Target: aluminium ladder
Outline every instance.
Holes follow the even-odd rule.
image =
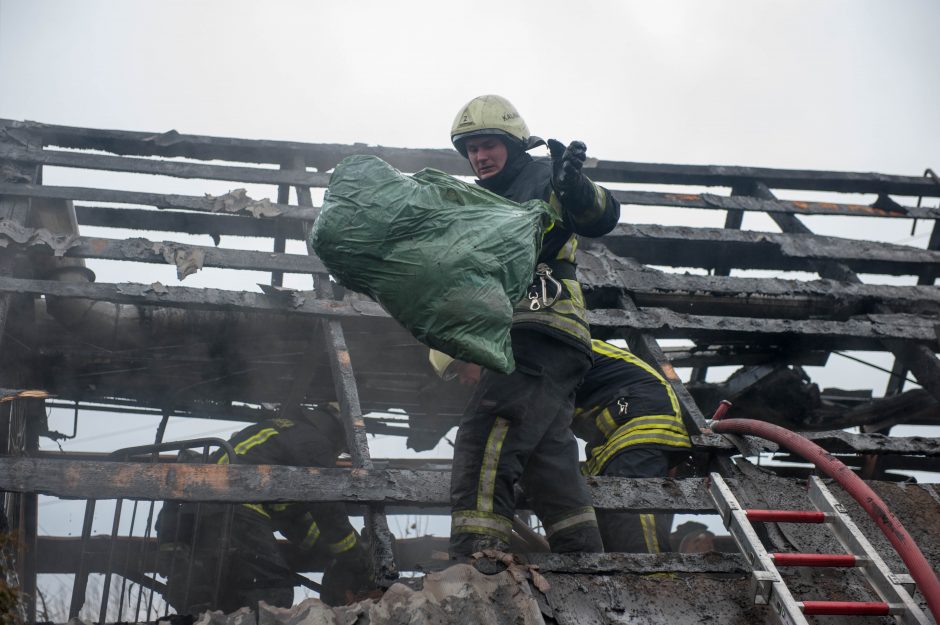
[[[752,580],[755,605],[768,605],[779,625],[808,625],[805,615],[893,616],[900,625],[929,625],[930,621],[912,598],[915,583],[909,575],[893,574],[833,495],[817,476],[810,477],[809,499],[817,510],[811,511],[768,510],[749,510],[742,508],[726,483],[717,473],[711,473],[709,492],[724,523],[752,568]],[[882,601],[876,602],[820,601],[797,601],[778,572],[777,566],[832,567],[858,567]],[[765,522],[819,523],[829,525],[847,553],[842,554],[786,553],[767,553],[752,525],[752,521]]]

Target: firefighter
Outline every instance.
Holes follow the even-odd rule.
[[[256,607],[259,600],[281,607],[291,607],[298,578],[275,539],[274,531],[280,531],[288,541],[296,559],[309,566],[325,566],[320,599],[331,605],[341,604],[373,588],[370,559],[361,539],[350,523],[344,505],[336,503],[247,503],[234,506],[201,503],[197,522],[195,504],[175,504],[167,502],[157,522],[158,541],[162,552],[171,552],[175,561],[162,571],[168,576],[166,600],[181,614],[197,614],[210,608],[230,612],[245,606]],[[275,418],[252,425],[234,434],[229,440],[237,456],[234,464],[275,464],[295,466],[335,467],[336,457],[346,448],[344,431],[336,411],[329,407],[311,410],[303,409],[294,419]],[[227,452],[220,450],[210,456],[210,462],[223,465],[231,462]],[[218,601],[213,601],[218,584]]]
[[[671,468],[685,459],[691,446],[676,395],[667,381],[651,366],[627,350],[597,339],[592,341],[593,364],[577,391],[572,429],[577,436],[586,441],[586,461],[582,469],[585,474],[625,477],[666,477]],[[605,551],[657,553],[670,550],[671,515],[636,514],[625,512],[605,511],[597,514]],[[473,385],[480,381],[480,366],[459,361],[432,349],[429,361],[443,380],[459,380],[462,385]]]
[[[576,394],[576,411],[572,428],[576,435],[586,441],[586,460],[583,469],[586,474],[634,478],[645,477],[666,477],[671,468],[686,459],[691,445],[676,395],[667,380],[647,363],[627,350],[597,339],[592,341],[593,365]],[[606,511],[597,517],[606,551],[657,553],[670,550],[669,538],[673,515],[636,514],[627,512]]]
[[[566,147],[557,141],[548,140],[551,159],[533,159],[526,151],[544,142],[531,134],[517,110],[504,98],[490,94],[473,99],[458,112],[451,129],[452,145],[468,160],[480,186],[516,203],[536,199],[549,202],[559,217],[544,231],[538,264],[528,296],[515,307],[511,337],[516,369],[508,375],[485,371],[461,420],[455,444],[451,491],[452,519],[450,546],[451,557],[461,558],[485,548],[507,549],[515,510],[514,486],[522,480],[535,512],[541,519],[553,552],[603,551],[597,522],[585,483],[578,470],[577,444],[569,427],[574,409],[574,392],[591,363],[590,338],[581,289],[574,272],[577,234],[594,237],[608,233],[619,220],[619,204],[608,191],[590,181],[582,172],[587,147],[577,140]]]

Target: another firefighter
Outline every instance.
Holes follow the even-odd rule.
[[[167,569],[167,601],[181,614],[197,614],[208,609],[218,609],[229,612],[245,606],[255,608],[260,599],[271,605],[291,607],[298,574],[289,566],[274,536],[275,531],[281,532],[289,541],[294,557],[308,565],[325,567],[320,599],[331,605],[342,604],[373,587],[369,554],[349,521],[344,505],[335,503],[272,503],[235,505],[201,504],[197,521],[195,504],[172,505],[169,501],[157,522],[158,538],[163,552],[171,551],[176,559]],[[304,410],[296,417],[270,419],[243,429],[232,436],[230,442],[237,456],[236,464],[275,464],[295,466],[334,467],[338,456],[346,447],[342,424],[333,409]],[[219,450],[210,457],[210,463],[229,464],[228,452]]]
[[[586,474],[625,477],[666,477],[671,468],[686,458],[691,445],[675,394],[668,382],[651,366],[627,350],[596,339],[592,341],[593,365],[577,391],[572,431],[587,442],[587,459],[583,469]],[[659,515],[606,511],[597,515],[605,550],[613,552],[641,552],[656,553],[670,550],[671,515]],[[458,361],[432,349],[430,356],[431,364],[443,379],[458,379],[463,385],[476,384],[480,378],[480,366]]]
[[[511,337],[516,370],[507,376],[486,370],[461,420],[455,444],[451,490],[452,520],[450,550],[453,557],[465,557],[484,548],[507,548],[515,509],[514,486],[521,478],[534,508],[543,523],[552,549],[558,552],[603,551],[597,522],[584,479],[578,471],[577,444],[569,428],[574,408],[574,391],[591,364],[590,337],[581,290],[575,274],[576,235],[599,237],[610,231],[619,220],[619,204],[608,191],[590,181],[581,171],[586,155],[586,145],[576,141],[567,146],[550,139],[551,160],[532,158],[526,151],[544,142],[531,134],[517,110],[503,97],[490,95],[474,98],[458,112],[450,133],[453,145],[469,162],[481,186],[516,203],[536,199],[551,203],[559,218],[545,230],[536,273],[528,296],[515,307]]]
[[[587,443],[584,470],[586,474],[634,478],[667,476],[670,468],[687,458],[691,443],[682,419],[678,400],[670,384],[655,369],[626,349],[595,339],[592,343],[594,365],[577,391],[575,416],[572,430]],[[607,511],[597,515],[605,550],[616,552],[650,552],[669,551],[672,516]]]

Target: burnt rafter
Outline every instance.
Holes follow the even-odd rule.
[[[348,145],[314,144],[286,141],[254,140],[184,134],[173,130],[160,133],[94,129],[0,119],[0,128],[10,139],[39,141],[44,145],[78,149],[92,149],[124,155],[182,157],[205,160],[236,160],[248,162],[281,164],[296,155],[302,156],[307,165],[325,171],[347,156],[355,154],[375,154],[403,171],[411,171],[430,166],[452,174],[470,175],[466,162],[452,149],[407,149],[357,144]],[[731,187],[743,183],[762,181],[771,188],[940,197],[940,188],[924,177],[854,172],[836,172],[708,165],[683,165],[619,162],[593,159],[585,165],[592,178],[601,182],[618,182],[715,186]]]
[[[365,514],[378,578],[390,583],[396,570],[434,570],[447,539],[433,536],[394,545],[384,514],[448,514],[451,460],[373,459],[369,433],[403,436],[414,449],[432,449],[457,421],[472,389],[438,381],[421,346],[377,304],[357,294],[334,292],[322,262],[312,254],[287,253],[290,241],[302,241],[319,212],[313,195],[328,184],[330,169],[350,154],[374,154],[405,173],[429,167],[468,177],[468,163],[452,149],[407,149],[360,144],[338,145],[84,128],[0,119],[0,324],[6,328],[0,358],[4,388],[48,392],[50,399],[9,399],[25,423],[0,457],[0,488],[27,502],[19,521],[30,544],[19,553],[21,579],[34,580],[38,571],[75,574],[74,613],[80,608],[90,570],[165,591],[152,575],[159,558],[152,535],[121,537],[116,514],[114,536],[90,537],[94,499],[164,500],[220,502],[347,502],[355,514]],[[595,506],[606,511],[713,513],[703,476],[716,470],[761,506],[794,507],[807,466],[786,454],[793,466],[754,467],[745,459],[759,452],[788,453],[770,442],[715,434],[706,417],[724,397],[735,402],[731,414],[784,423],[865,472],[875,463],[895,471],[939,470],[940,438],[852,434],[836,428],[939,423],[936,353],[940,347],[940,290],[933,283],[940,270],[936,226],[927,249],[812,234],[796,216],[825,215],[857,219],[940,219],[940,186],[935,178],[852,172],[621,162],[590,159],[583,167],[590,178],[613,187],[626,221],[600,240],[582,242],[578,263],[594,337],[625,339],[636,354],[660,370],[680,401],[694,450],[679,479],[588,478]],[[74,410],[90,420],[92,411],[128,420],[179,417],[251,422],[334,400],[340,404],[352,457],[329,469],[180,463],[167,453],[148,463],[91,454],[36,451],[45,409]],[[658,572],[684,573],[701,585],[703,572],[737,575],[747,570],[736,557],[582,555],[532,557],[555,586],[614,579],[618,588]],[[800,366],[825,364],[833,350],[892,351],[925,387],[882,398],[869,391],[819,390]],[[180,279],[206,268],[227,270],[239,290],[93,281],[100,261],[119,261],[130,277],[141,264],[174,266]],[[38,539],[36,493],[89,500],[86,528],[75,537]],[[875,487],[892,498],[892,507],[914,518],[920,536],[936,554],[936,488],[879,482]],[[653,207],[724,211],[725,228],[630,224],[630,215]],[[134,189],[42,185],[44,166],[136,175]],[[163,193],[168,178],[231,182],[230,192],[218,196]],[[769,541],[814,548],[815,533],[769,526]],[[742,231],[743,215],[768,214],[784,232]],[[817,200],[776,198],[770,189],[848,193],[853,197],[823,195]],[[270,285],[239,284],[237,271],[270,271]],[[285,274],[316,276],[310,290],[283,289]],[[790,276],[742,277],[746,270],[817,273],[819,280]],[[705,367],[744,366],[721,383]],[[264,239],[261,251],[227,241],[232,236]],[[129,569],[119,563],[144,550],[154,559]],[[858,274],[917,277],[918,285],[891,278],[862,281]],[[152,232],[210,236],[211,241],[174,236],[154,242]],[[628,183],[677,185],[674,190],[627,188]],[[114,229],[109,236],[87,236],[86,225]],[[675,368],[695,366],[687,387]],[[562,604],[544,604],[542,612],[560,615]],[[662,347],[659,339],[683,339],[682,345]]]

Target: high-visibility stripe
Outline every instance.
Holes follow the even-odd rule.
[[[301,550],[306,550],[312,548],[320,537],[321,532],[316,522],[311,522],[300,545]]]
[[[570,262],[574,262],[576,257],[576,252],[578,245],[578,239],[576,235],[571,235],[565,244],[558,253],[555,258],[557,260],[566,260]]]
[[[469,510],[452,512],[452,523],[451,534],[469,533],[489,535],[494,536],[508,543],[510,539],[512,527],[511,520],[498,514]]]
[[[561,519],[545,525],[546,533],[549,537],[559,532],[584,524],[598,525],[593,507],[589,506],[572,511],[567,515]]]
[[[577,280],[563,279],[560,281],[566,286],[571,297],[570,299],[579,310],[575,313],[586,321],[586,312],[584,308],[585,304],[581,286]]]
[[[252,448],[265,442],[275,435],[279,434],[279,431],[273,428],[264,428],[252,436],[239,443],[234,446],[235,455],[244,455]],[[217,464],[229,464],[228,452],[224,452],[217,462]]]
[[[515,312],[513,315],[513,323],[526,322],[531,322],[549,326],[566,333],[574,336],[580,340],[586,345],[590,344],[590,331],[586,324],[557,314],[553,314],[554,307],[545,312]]]
[[[612,414],[609,406],[602,409],[595,419],[595,426],[601,431],[604,436],[609,438],[617,429],[618,427],[617,423]]]
[[[655,517],[653,514],[640,514],[640,521],[648,553],[660,553],[660,549],[656,532]]]
[[[356,546],[357,542],[357,537],[355,531],[351,531],[345,538],[335,543],[330,544],[328,547],[329,552],[335,555],[343,553],[350,550]]]
[[[271,518],[267,511],[263,507],[262,505],[253,503],[244,503],[243,506],[248,509],[269,519]]]
[[[615,455],[632,446],[651,445],[674,447],[678,449],[686,449],[692,446],[686,433],[678,433],[671,431],[659,429],[653,430],[640,430],[627,436],[613,438],[605,444],[592,449],[590,458],[586,461],[586,468],[589,475],[598,475],[606,465]]]
[[[479,479],[477,498],[477,511],[492,512],[497,470],[501,452],[501,448],[509,428],[509,420],[497,416],[492,427],[485,446]]]

